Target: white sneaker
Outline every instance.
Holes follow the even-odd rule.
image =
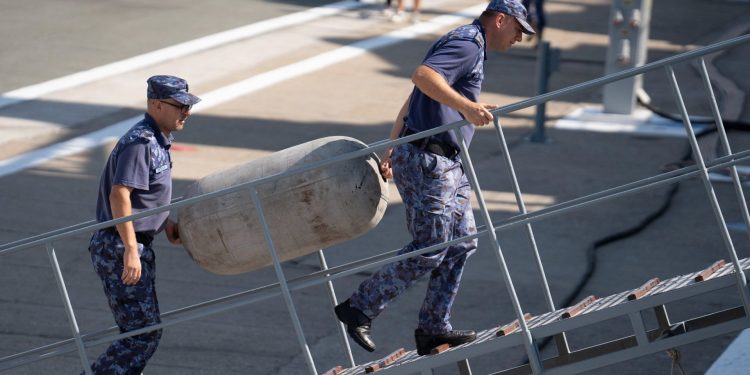
[[[404,12],[397,12],[390,17],[390,21],[395,23],[399,23],[405,20],[405,15],[402,13]]]
[[[410,21],[414,24],[418,23],[421,21],[420,16],[420,12],[418,11],[414,11],[411,15]]]

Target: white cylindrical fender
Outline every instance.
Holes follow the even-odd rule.
[[[258,186],[258,192],[275,247],[281,261],[292,259],[357,237],[377,225],[384,213],[388,202],[388,185],[380,175],[377,159],[374,154],[341,162],[289,176]],[[182,207],[178,215],[180,236],[189,255],[203,268],[214,273],[228,275],[251,271],[271,264],[272,260],[262,227],[249,190],[243,190]],[[191,185],[183,197],[188,198],[219,190],[264,177],[281,173],[291,168],[363,149],[367,145],[355,139],[346,137],[327,137],[301,144],[202,178]]]

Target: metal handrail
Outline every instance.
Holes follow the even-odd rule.
[[[24,248],[43,244],[49,240],[54,240],[103,228],[113,226],[120,223],[145,217],[208,199],[224,195],[302,172],[326,166],[342,161],[358,157],[367,156],[373,152],[378,151],[401,144],[468,125],[468,121],[463,120],[394,140],[377,142],[365,149],[343,154],[333,158],[291,168],[283,172],[267,176],[251,181],[213,192],[175,202],[158,208],[146,210],[137,214],[100,223],[89,225],[77,225],[50,232],[24,240],[14,242],[0,246],[0,255],[8,254]],[[750,42],[750,34],[748,34],[657,61],[639,67],[633,68],[524,100],[492,110],[491,111],[495,116],[512,112],[529,107],[567,95],[594,88],[616,81],[631,77],[669,65],[686,61],[745,43]]]
[[[85,347],[90,347],[110,341],[115,338],[119,339],[147,332],[151,330],[164,328],[197,318],[243,306],[270,298],[282,294],[278,282],[193,305],[162,313],[163,322],[138,331],[133,331],[115,336],[105,336],[118,332],[118,328],[114,327],[81,335]],[[583,208],[599,201],[606,191],[614,195],[622,195],[636,193],[645,189],[673,183],[697,176],[699,172],[695,166],[691,166],[629,184],[627,189],[617,188],[565,202],[525,215],[519,215],[503,220],[493,222],[494,230],[503,230],[528,223],[535,219],[540,220],[558,214]],[[460,243],[484,236],[487,232],[485,227],[479,227],[477,234],[456,239],[449,242],[428,247],[412,253],[395,256],[399,249],[305,275],[288,281],[290,290],[294,291],[323,284],[353,274],[414,256],[433,251],[446,246]],[[40,358],[47,358],[76,351],[74,339],[66,339],[34,349],[1,358],[0,363],[39,353]],[[740,162],[750,160],[750,150],[726,156],[707,163],[708,170],[722,169]],[[0,366],[0,369],[7,369],[23,365],[31,360],[13,364],[9,367]],[[67,349],[58,349],[67,345]]]

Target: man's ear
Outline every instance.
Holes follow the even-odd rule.
[[[506,14],[499,12],[498,13],[496,20],[496,27],[499,28],[502,26],[505,21],[506,17]]]

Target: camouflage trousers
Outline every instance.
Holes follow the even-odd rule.
[[[470,202],[471,188],[466,177],[459,156],[451,159],[425,151],[407,143],[394,148],[391,159],[395,183],[403,200],[406,211],[407,227],[414,240],[400,250],[398,254],[403,254],[461,237],[477,233]],[[451,331],[450,311],[458,290],[466,259],[476,250],[477,239],[469,241],[386,265],[359,286],[350,299],[350,305],[362,311],[370,318],[374,318],[382,312],[388,303],[416,282],[423,275],[431,273],[425,298],[419,314],[419,327],[432,335]]]
[[[126,285],[122,283],[123,260],[124,246],[118,235],[114,232],[100,230],[93,235],[90,242],[89,249],[94,268],[102,281],[105,294],[117,325],[122,333],[156,324],[161,322],[155,287],[155,255],[150,245],[139,244],[139,249],[142,271],[141,279],[135,285]],[[162,334],[161,329],[114,341],[107,349],[92,365],[93,374],[140,375],[150,357],[154,354]]]

